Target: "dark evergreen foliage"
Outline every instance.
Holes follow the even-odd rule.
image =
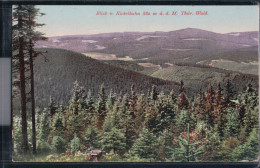
[[[186,162],[193,161],[198,161],[197,156],[202,153],[202,149],[205,147],[203,145],[199,145],[200,142],[195,142],[191,143],[190,140],[190,128],[188,123],[187,126],[187,139],[185,139],[181,136],[179,136],[179,148],[174,151],[174,155],[175,159],[180,159],[182,161],[188,161]]]
[[[110,155],[118,159],[161,161],[217,161],[221,160],[230,161],[238,161],[244,159],[253,160],[257,158],[257,138],[256,129],[258,124],[257,120],[258,110],[258,97],[255,90],[249,84],[246,91],[239,95],[238,99],[229,100],[233,103],[226,104],[226,100],[219,83],[215,93],[213,85],[209,85],[208,89],[206,93],[201,92],[194,100],[189,100],[189,108],[179,109],[179,103],[175,99],[172,92],[166,95],[163,91],[157,95],[156,99],[152,99],[151,93],[145,94],[137,94],[134,87],[131,88],[131,95],[125,94],[117,94],[111,91],[107,98],[104,85],[101,86],[99,95],[95,98],[90,91],[85,96],[83,87],[80,86],[78,82],[75,82],[70,103],[64,106],[63,105],[57,106],[52,99],[49,106],[43,110],[39,117],[38,138],[38,152],[43,154],[54,153],[64,153],[67,148],[72,154],[89,151],[95,149],[102,150],[107,158]],[[16,146],[15,150],[17,153],[21,152],[21,137],[17,136],[14,141]],[[16,134],[21,134],[21,129],[19,127],[13,132]],[[50,111],[54,111],[52,117]],[[181,94],[185,94],[185,90]]]
[[[66,148],[65,147],[66,143],[64,139],[60,136],[54,136],[52,142],[51,147],[52,145],[52,149],[54,152],[59,154],[60,153],[64,153]]]
[[[93,126],[89,126],[86,131],[84,135],[85,145],[88,149],[100,149],[101,147],[101,135],[97,128]]]
[[[140,158],[151,159],[155,159],[157,156],[157,143],[156,138],[148,129],[144,128],[141,133],[140,133],[138,138],[137,138],[130,151],[131,155]]]
[[[80,147],[80,140],[77,136],[75,132],[74,137],[70,142],[70,151],[74,154],[79,151]]]
[[[126,147],[125,138],[124,134],[118,129],[115,127],[110,130],[111,131],[105,132],[104,131],[103,140],[102,138],[103,149],[105,152],[109,152],[111,151],[115,154],[123,154]]]

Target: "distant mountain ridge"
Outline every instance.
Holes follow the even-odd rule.
[[[58,45],[56,40],[59,40],[60,42],[68,40],[84,40],[84,39],[88,40],[89,38],[98,39],[103,38],[103,40],[108,40],[113,37],[116,38],[122,38],[132,40],[145,35],[156,35],[164,37],[168,37],[170,39],[176,39],[180,38],[182,39],[194,37],[202,37],[213,40],[219,40],[236,43],[239,44],[245,44],[253,46],[257,46],[258,44],[258,32],[256,31],[242,32],[234,32],[222,34],[200,29],[194,28],[185,28],[187,29],[182,29],[173,31],[165,32],[161,31],[151,32],[125,32],[105,33],[86,35],[77,35],[59,36],[49,37],[49,39],[46,43],[42,41],[38,42],[38,45],[44,44],[44,43],[50,47],[61,47],[63,46],[59,44]]]
[[[143,63],[155,64],[152,66],[163,67],[173,64],[184,63],[197,65],[198,64],[230,70],[248,74],[258,74],[258,31],[242,32],[234,32],[222,34],[195,28],[187,28],[178,30],[166,32],[159,31],[153,32],[126,32],[122,33],[118,32],[112,33],[107,33],[88,35],[73,35],[67,36],[51,37],[46,41],[39,41],[36,45],[36,47],[43,48],[59,48],[74,51],[99,60],[116,60],[131,61],[141,65],[146,65]],[[230,63],[231,66],[225,66]]]

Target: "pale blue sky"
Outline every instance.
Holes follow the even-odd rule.
[[[259,22],[258,15],[259,10],[258,6],[68,6],[50,6],[40,5],[42,6],[37,6],[41,12],[45,13],[46,15],[38,19],[38,23],[45,23],[46,25],[39,30],[43,31],[48,37],[53,36],[71,35],[84,34],[92,34],[112,32],[121,32],[138,31],[142,32],[165,31],[171,31],[189,27],[202,29],[221,33],[251,31],[258,31]],[[141,13],[145,11],[151,12],[167,12],[178,11],[178,16],[134,16],[97,16],[96,11],[104,11],[116,13],[117,11],[126,12],[130,11],[135,12],[139,12]],[[195,11],[208,11],[208,16],[196,16]],[[191,16],[181,16],[181,11],[190,11],[195,14]]]

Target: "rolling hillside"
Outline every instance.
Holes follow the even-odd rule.
[[[194,28],[187,28],[179,30],[167,32],[134,32],[114,33],[110,33],[90,35],[60,36],[62,37],[50,37],[48,41],[39,41],[36,46],[42,48],[60,48],[75,51],[99,60],[112,60],[135,61],[138,63],[152,63],[156,65],[164,66],[168,63],[174,64],[178,63],[201,64],[250,74],[257,74],[258,71],[256,67],[250,64],[245,66],[243,63],[258,62],[258,32],[237,32],[222,34]],[[211,64],[211,60],[216,61],[226,60],[229,61],[233,61],[239,64],[234,69],[233,66],[223,67],[215,64]]]
[[[237,91],[241,91],[244,89],[248,82],[251,82],[257,89],[258,85],[258,76],[256,75],[248,75],[240,73],[229,71],[213,68],[202,67],[184,66],[173,65],[173,66],[159,70],[153,73],[151,76],[166,80],[178,81],[183,80],[186,86],[193,89],[201,89],[205,92],[207,88],[209,84],[210,84],[216,87],[216,86],[219,82],[223,84],[224,82],[224,85],[229,78]]]
[[[72,94],[73,84],[77,79],[80,85],[84,87],[87,92],[89,88],[96,97],[101,84],[104,83],[108,93],[111,88],[118,93],[125,93],[130,92],[131,85],[134,84],[136,92],[145,92],[153,86],[151,85],[156,85],[160,89],[168,91],[171,89],[178,90],[179,86],[178,82],[166,81],[148,76],[132,71],[126,70],[121,68],[106,64],[94,59],[85,56],[81,54],[66,50],[58,49],[37,49],[48,53],[44,53],[45,57],[41,56],[37,57],[35,61],[35,80],[36,102],[37,105],[47,104],[51,95],[55,100],[60,103],[65,103],[70,99]],[[44,61],[46,57],[47,61]]]
[[[201,87],[204,91],[210,83],[215,86],[218,82],[225,83],[229,78],[235,86],[235,90],[239,91],[243,90],[247,83],[251,80],[255,87],[258,86],[258,76],[254,75],[249,75],[213,68],[173,65],[166,68],[158,69],[153,71],[147,67],[143,68],[140,66],[133,63],[131,64],[123,64],[128,62],[121,61],[121,64],[108,62],[102,62],[88,57],[79,53],[61,49],[37,49],[44,52],[45,57],[41,56],[36,58],[35,63],[35,80],[36,104],[39,105],[47,104],[49,100],[49,96],[52,96],[59,103],[64,103],[70,100],[72,94],[73,82],[77,80],[80,85],[84,87],[87,92],[89,88],[96,97],[100,86],[104,82],[107,94],[111,88],[119,94],[129,93],[132,84],[135,84],[135,89],[138,93],[143,92],[147,92],[153,85],[157,86],[159,90],[164,90],[167,92],[172,89],[178,94],[180,80],[184,81],[186,90],[189,97],[197,93]],[[150,77],[141,73],[148,71],[152,72]]]

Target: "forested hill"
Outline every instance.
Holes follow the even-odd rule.
[[[258,87],[258,76],[256,75],[248,74],[244,74],[237,72],[225,70],[222,70],[217,68],[198,66],[187,65],[183,64],[185,65],[175,65],[165,68],[159,70],[151,74],[151,76],[166,80],[176,81],[180,81],[182,80],[185,84],[185,86],[197,90],[201,88],[205,92],[209,85],[213,85],[215,88],[219,82],[223,84],[227,83],[227,79],[231,81],[237,93],[240,93],[245,90],[245,88],[249,82],[253,85],[253,87],[257,89]]]
[[[97,96],[100,87],[103,82],[107,92],[107,94],[111,88],[118,94],[130,93],[131,87],[134,83],[134,88],[137,93],[143,92],[145,93],[155,85],[160,90],[169,91],[173,89],[178,95],[179,83],[171,81],[167,81],[144,75],[136,72],[123,69],[115,66],[109,65],[75,52],[59,49],[43,48],[45,49],[37,49],[43,52],[43,56],[37,57],[35,61],[35,81],[36,101],[36,105],[43,105],[49,102],[49,97],[52,96],[57,103],[66,103],[71,98],[73,86],[73,83],[77,80],[81,86],[83,86],[86,91],[91,90],[93,95]]]

